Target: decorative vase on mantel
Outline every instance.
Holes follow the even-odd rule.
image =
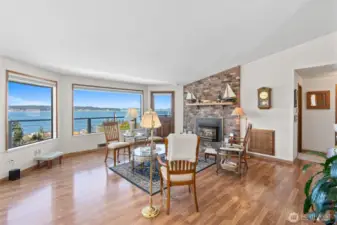
[[[216,102],[219,103],[220,103],[222,99],[221,92],[219,92]]]

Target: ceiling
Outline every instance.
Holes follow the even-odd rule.
[[[337,64],[328,64],[330,65],[325,65],[314,67],[299,69],[296,70],[297,73],[303,78],[319,78],[335,76],[337,75]]]
[[[63,74],[85,76],[145,84],[185,84],[205,77],[237,65],[243,64],[332,32],[337,30],[337,0],[214,0],[210,1],[198,0],[172,0],[168,1],[158,0],[97,0],[93,1],[85,0],[32,0],[28,1],[14,0],[0,0],[0,55],[5,56]]]

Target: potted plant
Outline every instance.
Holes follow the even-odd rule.
[[[317,164],[318,163],[308,164],[304,165],[303,172],[306,172],[308,168],[314,165],[318,165],[322,168],[317,172],[306,182],[304,190],[306,197],[304,204],[303,213],[306,214],[308,219],[314,221],[314,222],[319,221],[323,222],[325,224],[331,225],[336,224],[337,220],[337,155],[328,158],[325,153],[317,152],[311,152],[314,154],[323,157],[326,162]]]
[[[96,126],[96,133],[104,133],[104,122],[112,122],[113,120],[108,119],[106,120],[99,125]]]

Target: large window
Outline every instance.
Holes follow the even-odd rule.
[[[137,108],[138,116],[135,121],[139,123],[143,110],[143,91],[137,90],[128,90],[108,88],[77,85],[73,85],[73,135],[78,135],[94,133],[103,132],[102,123],[108,120],[112,121],[125,122],[127,114],[129,108]]]
[[[158,116],[164,116],[168,117],[172,116],[173,112],[172,114],[173,108],[172,110],[173,98],[173,93],[171,92],[152,92],[152,106],[154,111],[157,112]]]
[[[11,71],[7,71],[7,107],[6,111],[7,115],[7,121],[6,125],[7,135],[6,139],[7,149],[11,149],[17,147],[55,138],[57,129],[56,124],[56,106],[55,102],[57,82],[56,81],[46,80],[32,76]]]

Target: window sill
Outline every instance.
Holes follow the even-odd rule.
[[[82,134],[74,135],[74,134],[71,136],[75,137],[90,136],[98,135],[102,135],[103,134],[104,136],[104,132],[97,132],[95,133],[86,134]],[[123,132],[128,130],[122,130],[119,132]]]
[[[59,138],[52,138],[54,139],[50,139],[38,142],[25,145],[17,147],[12,148],[7,150],[6,152],[9,153],[21,150],[26,148],[30,148],[34,146],[50,142],[52,142],[58,139]]]
[[[100,135],[105,133],[103,132],[97,132],[95,133],[86,134],[82,134],[74,135],[74,134],[71,136],[76,137],[89,136]]]

